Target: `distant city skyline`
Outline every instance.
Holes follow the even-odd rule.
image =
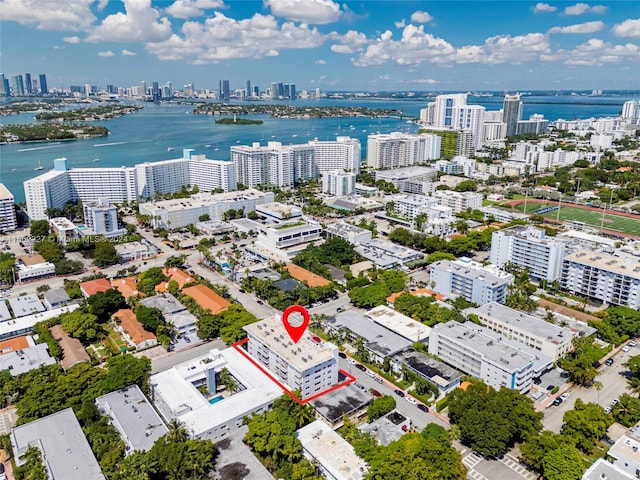
[[[6,76],[46,71],[49,89],[72,85],[138,85],[143,81],[173,84],[177,90],[190,83],[197,89],[219,90],[219,81],[228,79],[231,91],[245,88],[247,80],[265,90],[274,82],[295,82],[297,90],[435,90],[439,91],[569,89],[637,89],[636,72],[640,66],[640,22],[636,2],[577,3],[573,2],[486,1],[422,2],[299,0],[231,1],[215,0],[66,0],[62,9],[58,2],[43,0],[0,0],[0,25],[3,31],[2,70]]]

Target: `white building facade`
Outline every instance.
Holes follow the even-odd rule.
[[[400,132],[394,132],[389,134],[383,134],[369,135],[367,142],[367,165],[375,169],[404,167],[423,163],[440,158],[441,142],[441,137],[431,134],[412,134]]]
[[[355,190],[356,174],[349,172],[344,172],[344,170],[335,170],[331,171],[323,172],[322,177],[322,192],[337,196],[345,196],[353,194]]]
[[[14,202],[14,195],[7,189],[5,185],[0,183],[0,233],[5,232],[12,231],[17,228],[17,221]]]

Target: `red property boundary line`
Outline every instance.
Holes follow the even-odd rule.
[[[249,355],[242,347],[240,346],[249,342],[249,338],[246,338],[233,344],[232,347],[242,355],[271,380],[275,383],[289,396],[299,404],[302,405],[306,404],[318,398],[356,381],[356,377],[345,371],[340,369],[339,372],[346,376],[347,380],[339,383],[325,390],[305,399],[304,400],[295,395],[285,387],[286,386],[276,378],[265,368]]]

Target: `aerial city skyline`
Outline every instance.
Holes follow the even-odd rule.
[[[565,2],[456,2],[456,9],[446,2],[417,3],[355,2],[268,0],[261,2],[224,2],[220,0],[177,0],[171,3],[146,0],[66,2],[63,12],[53,2],[3,0],[1,21],[5,38],[21,38],[21,42],[2,42],[3,68],[7,76],[36,69],[49,75],[49,89],[73,85],[132,85],[153,79],[162,84],[172,82],[178,89],[187,84],[218,91],[218,79],[229,79],[231,89],[241,89],[248,78],[264,90],[274,82],[290,79],[302,90],[422,90],[631,89],[635,87],[631,73],[640,58],[640,20],[632,2],[597,4]]]

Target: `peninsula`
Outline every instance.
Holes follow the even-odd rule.
[[[109,134],[109,130],[105,126],[77,125],[66,125],[58,123],[47,123],[45,124],[13,124],[0,126],[0,143],[8,143],[32,141],[46,141],[76,139],[105,136]]]
[[[115,118],[136,112],[142,109],[142,106],[134,105],[109,104],[96,107],[87,108],[73,109],[62,111],[44,112],[38,113],[35,117],[36,120],[41,120],[48,121],[53,120],[58,122],[77,121],[92,121],[105,120]]]

